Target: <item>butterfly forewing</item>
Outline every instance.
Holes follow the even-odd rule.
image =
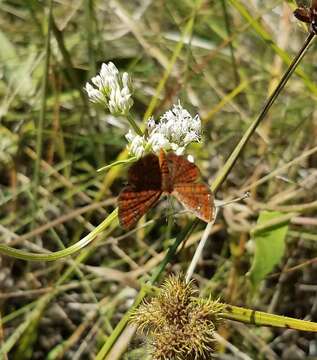
[[[135,226],[139,219],[156,203],[159,198],[161,194],[161,190],[137,190],[132,186],[127,186],[119,193],[118,206],[118,213],[120,225],[127,230]]]
[[[196,166],[196,165],[188,161],[185,157],[177,155],[173,153],[168,153],[167,156],[170,168],[170,176],[171,180],[174,185],[178,183],[190,183],[195,181],[200,175],[199,169]]]
[[[161,183],[162,179],[160,167],[159,160],[157,156],[153,154],[148,154],[130,166],[128,173],[128,181],[129,185],[131,185],[136,189],[140,190],[144,189],[147,190],[151,189],[160,190],[161,188]]]
[[[133,164],[131,166],[128,171],[128,181],[129,185],[124,188],[119,195],[118,204],[118,210],[119,220],[122,227],[129,229],[136,225],[137,221],[156,203],[162,193],[161,188],[162,177],[158,157],[153,154],[148,154]]]
[[[180,183],[174,186],[174,190],[172,194],[189,210],[194,213],[197,217],[206,222],[212,221],[214,216],[214,205],[213,196],[209,188],[206,184],[202,183]]]
[[[302,7],[298,7],[294,12],[295,17],[299,20],[306,23],[310,23],[311,21],[311,13],[310,9]]]

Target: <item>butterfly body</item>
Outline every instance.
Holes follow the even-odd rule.
[[[315,34],[317,34],[317,0],[312,0],[311,3],[311,7],[300,6],[295,10],[294,14],[296,18],[305,23],[307,23],[311,25],[311,31]]]
[[[140,159],[129,168],[128,175],[128,185],[121,192],[118,199],[119,219],[121,226],[126,229],[132,228],[137,222],[150,208],[154,206],[161,196],[163,194],[175,196],[185,207],[201,219],[207,222],[212,221],[214,214],[214,206],[213,195],[208,186],[201,182],[196,182],[199,176],[199,170],[196,165],[188,161],[185,157],[177,155],[171,152],[167,154],[161,149],[159,157],[154,154],[149,154]]]

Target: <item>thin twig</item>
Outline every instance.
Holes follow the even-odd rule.
[[[194,272],[198,262],[201,257],[201,255],[212,228],[215,222],[217,215],[218,210],[215,207],[215,215],[213,220],[207,224],[207,225],[200,241],[190,264],[187,271],[185,279],[185,280],[187,284],[190,280]]]

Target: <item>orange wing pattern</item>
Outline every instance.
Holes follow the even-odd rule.
[[[190,183],[196,181],[200,175],[200,172],[196,165],[188,161],[185,157],[177,155],[171,152],[167,154],[167,158],[170,166],[170,177],[174,186],[179,183]]]
[[[131,186],[127,186],[120,192],[118,202],[118,213],[119,217],[120,225],[127,230],[135,226],[138,221],[158,200],[162,192],[159,190],[143,190],[139,191]]]
[[[171,152],[166,155],[161,149],[160,158],[153,154],[147,155],[137,161],[129,168],[128,175],[128,181],[129,185],[122,190],[118,199],[119,217],[120,225],[127,230],[135,226],[137,222],[158,200],[163,192],[172,194],[189,210],[202,220],[208,222],[212,221],[215,213],[213,195],[208,186],[201,182],[195,183],[200,174],[199,170],[196,165],[188,161],[185,157],[177,155]]]
[[[213,219],[215,213],[213,196],[212,193],[207,185],[203,183],[181,183],[174,186],[174,190],[172,194],[182,203],[185,208],[194,213],[197,217],[206,222],[211,222]]]
[[[153,154],[149,154],[139,159],[137,162],[132,164],[128,171],[128,183],[138,190],[146,190],[153,189],[157,190],[161,189],[162,178],[160,166],[158,157]]]

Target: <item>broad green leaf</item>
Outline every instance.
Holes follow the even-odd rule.
[[[256,287],[260,281],[264,279],[266,275],[272,271],[275,265],[279,263],[284,253],[285,247],[285,239],[288,229],[288,221],[282,220],[285,219],[285,213],[265,211],[261,212],[252,236],[255,243],[255,254],[249,275],[253,287]],[[277,220],[281,218],[281,223]]]

